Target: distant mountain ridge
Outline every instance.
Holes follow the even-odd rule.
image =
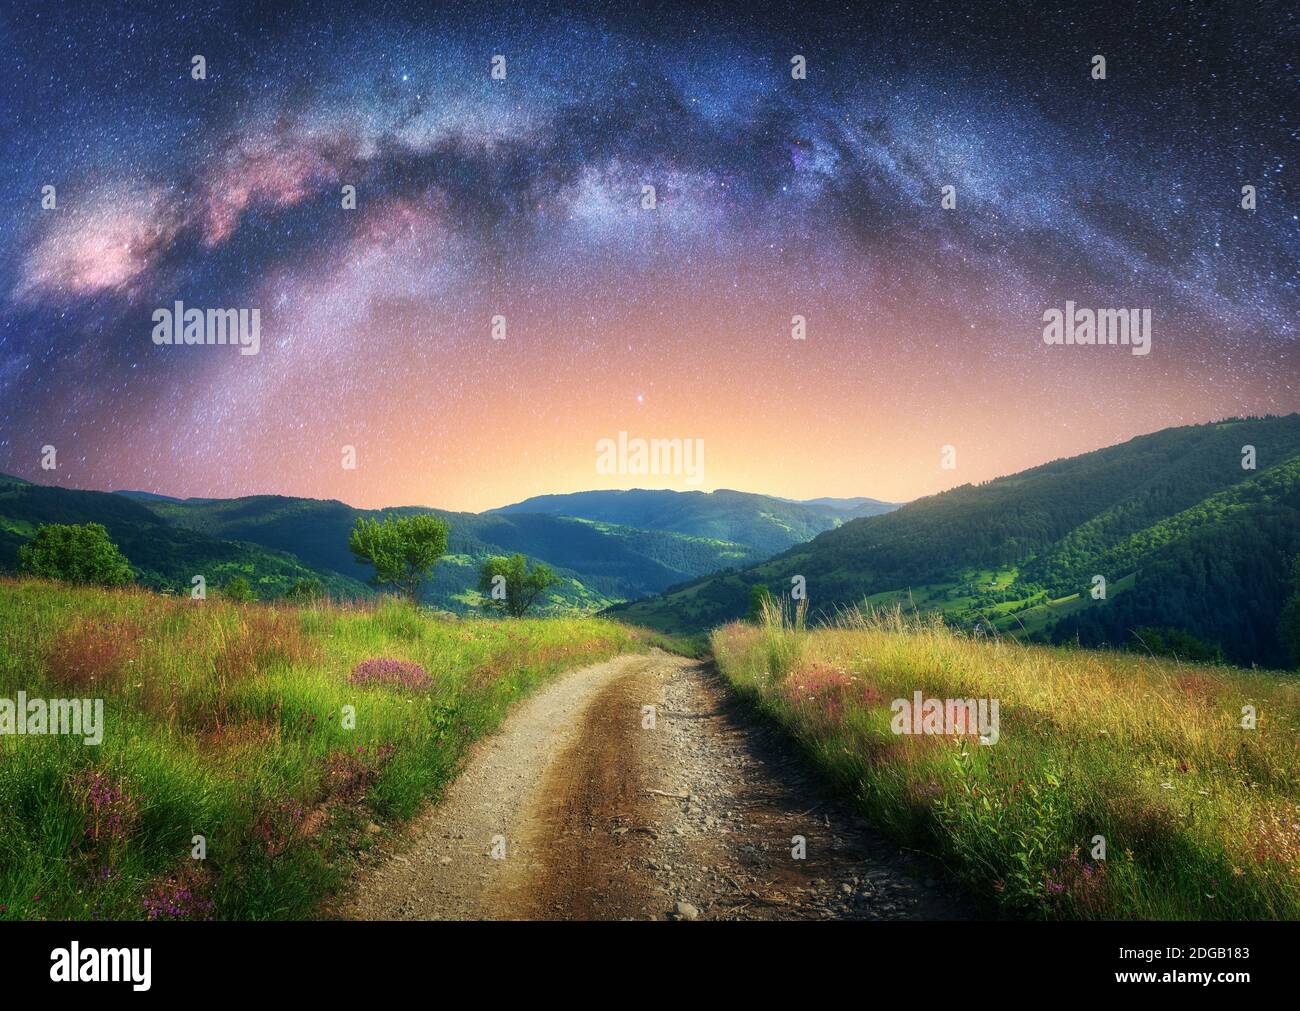
[[[812,506],[823,506],[839,510],[851,512],[859,512],[864,515],[875,514],[860,511],[874,507],[880,507],[878,512],[886,512],[898,507],[901,503],[889,503],[865,497],[842,498],[828,497],[803,500],[783,499],[781,500]]]
[[[370,590],[356,579],[316,570],[289,553],[256,544],[215,537],[201,531],[175,526],[137,499],[111,493],[50,487],[5,477],[0,479],[0,570],[14,571],[19,546],[31,538],[42,523],[102,523],[136,570],[138,581],[151,588],[188,591],[193,575],[202,575],[215,586],[234,575],[255,575],[265,584],[283,592],[300,579],[319,578],[331,593],[340,596],[366,595]]]
[[[793,576],[803,576],[813,611],[824,614],[864,601],[942,611],[951,622],[975,628],[982,625],[1039,638],[1078,639],[1086,645],[1125,644],[1142,627],[1173,628],[1203,638],[1237,662],[1286,663],[1275,629],[1289,586],[1289,568],[1300,546],[1300,416],[1245,418],[1165,430],[1079,456],[1052,462],[976,486],[967,484],[908,504],[887,514],[853,520],[752,567],[692,580],[652,600],[614,607],[614,615],[668,630],[693,631],[745,615],[752,588],[760,584],[787,595]],[[1094,602],[1090,592],[1096,574],[1107,579],[1108,596]],[[1244,470],[1245,447],[1254,447],[1258,470]]]
[[[723,489],[711,492],[634,489],[611,491],[594,491],[538,496],[490,511],[499,514],[538,513],[567,516],[625,525],[641,529],[667,531],[750,545],[764,557],[784,551],[854,517],[882,514],[898,506],[867,498],[847,500],[826,499],[801,502],[770,496]]]
[[[348,534],[357,518],[428,513],[444,518],[451,526],[447,552],[423,590],[427,601],[456,611],[475,605],[478,569],[488,556],[519,552],[552,565],[564,579],[552,603],[592,610],[614,600],[641,597],[681,580],[684,573],[696,574],[759,560],[761,556],[747,546],[554,516],[525,514],[514,516],[465,513],[411,506],[374,510],[360,510],[337,501],[268,496],[195,503],[154,503],[154,509],[175,524],[231,539],[249,541],[291,553],[316,569],[364,579],[369,569],[356,563],[347,545]]]
[[[476,607],[478,570],[489,556],[518,552],[551,565],[561,578],[548,597],[549,607],[589,611],[653,594],[702,574],[754,564],[772,553],[770,536],[748,543],[694,532],[708,524],[686,524],[684,529],[648,529],[591,517],[510,511],[473,514],[413,506],[374,510],[358,509],[337,501],[280,496],[253,496],[235,499],[187,498],[130,490],[108,493],[45,486],[0,476],[0,570],[15,568],[18,548],[43,523],[102,522],[136,569],[139,582],[157,589],[187,590],[193,575],[202,574],[215,587],[236,574],[247,577],[261,597],[278,597],[300,579],[319,578],[335,597],[370,596],[369,568],[355,562],[346,542],[357,517],[430,513],[448,520],[451,530],[447,552],[422,590],[426,603],[456,612]],[[762,531],[762,522],[743,517],[732,524],[735,529]],[[743,496],[738,500],[772,512],[766,496]],[[824,530],[835,522],[829,517],[817,521]],[[797,532],[776,543],[786,548]]]

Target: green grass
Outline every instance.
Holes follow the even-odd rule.
[[[106,591],[3,578],[0,582],[0,697],[104,698],[106,731],[98,747],[60,736],[0,735],[0,919],[143,918],[147,901],[161,904],[162,916],[255,919],[311,918],[324,898],[346,883],[358,851],[373,845],[377,828],[411,817],[454,779],[469,744],[495,728],[513,703],[563,670],[647,646],[640,633],[614,622],[582,617],[495,621],[435,618],[389,602],[364,607],[239,605],[214,599],[200,602],[135,590]],[[389,656],[419,664],[433,679],[424,690],[355,686],[349,676],[360,660]],[[206,837],[206,860],[190,858],[195,835]],[[355,730],[343,726],[347,706],[355,709]]]
[[[731,685],[800,741],[813,761],[878,824],[898,840],[935,855],[988,906],[1012,917],[1180,919],[1300,919],[1300,681],[1290,676],[1215,666],[1198,666],[1124,653],[1052,648],[960,635],[932,618],[906,621],[897,612],[888,616],[847,613],[838,626],[808,630],[773,614],[764,627],[735,623],[713,632],[713,654]],[[1000,739],[988,746],[971,737],[893,733],[891,704],[917,691],[932,699],[999,699]],[[1258,727],[1242,729],[1242,706],[1256,707]],[[1106,839],[1105,860],[1092,855],[1097,835]]]

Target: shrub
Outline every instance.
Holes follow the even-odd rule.
[[[313,578],[299,579],[285,594],[285,600],[297,603],[307,603],[321,599],[325,594],[325,589],[320,580]]]
[[[52,524],[40,526],[32,540],[18,548],[18,566],[20,571],[45,578],[78,583],[110,586],[127,584],[133,579],[129,563],[109,537],[106,529],[101,523],[84,524]]]
[[[256,599],[256,595],[248,579],[240,574],[229,579],[221,589],[221,595],[229,600],[237,602],[250,602]]]

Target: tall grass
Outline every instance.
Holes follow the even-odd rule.
[[[900,612],[845,611],[832,624],[811,630],[790,614],[772,609],[759,625],[731,624],[713,632],[713,652],[728,681],[798,738],[815,762],[874,819],[901,841],[936,855],[988,905],[1008,915],[1053,918],[1251,919],[1300,917],[1300,683],[1288,676],[1115,653],[1027,646],[1010,639],[969,638],[932,619],[907,618]],[[1000,733],[997,743],[983,746],[974,735],[907,735],[893,732],[891,704],[918,691],[930,699],[999,699]],[[1257,728],[1242,728],[1244,706],[1255,707]]]
[[[469,743],[496,727],[512,703],[563,669],[642,647],[635,632],[618,624],[591,618],[488,621],[431,618],[393,601],[360,608],[317,604],[299,608],[168,597],[132,589],[107,591],[0,578],[0,697],[104,698],[106,732],[101,745],[88,748],[80,738],[0,735],[0,918],[295,918],[313,915],[321,898],[344,883],[356,851],[371,845],[378,824],[409,817],[452,780]],[[387,657],[393,669],[428,673],[391,681],[352,675],[359,664]],[[205,837],[206,860],[192,859],[196,835]],[[345,721],[345,706],[356,712],[354,729]]]

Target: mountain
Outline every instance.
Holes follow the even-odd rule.
[[[451,525],[447,552],[423,590],[427,601],[456,611],[476,604],[478,569],[489,556],[518,552],[550,564],[565,581],[554,591],[554,604],[588,609],[657,592],[675,583],[729,566],[751,564],[762,557],[748,546],[667,532],[638,530],[619,525],[541,514],[504,515],[463,513],[420,507],[360,510],[337,501],[271,496],[256,496],[239,499],[151,503],[151,508],[174,525],[226,539],[250,542],[292,554],[313,568],[356,580],[367,578],[370,569],[357,563],[348,548],[348,534],[358,517],[428,513],[443,518]]]
[[[1098,570],[1143,573],[1134,591],[1120,595],[1108,607],[1089,607],[1063,618],[1052,630],[1053,642],[1077,640],[1086,645],[1123,642],[1133,629],[1167,626],[1193,631],[1202,640],[1220,646],[1230,658],[1276,666],[1286,662],[1275,634],[1287,582],[1289,560],[1300,554],[1300,456],[1267,469],[1186,509],[1112,542],[1095,556]]]
[[[43,486],[0,476],[0,570],[14,570],[19,545],[31,537],[41,523],[102,523],[136,570],[138,582],[154,589],[188,590],[192,576],[200,573],[215,587],[237,574],[247,577],[261,597],[278,597],[301,579],[319,578],[333,596],[347,598],[370,596],[369,567],[358,564],[347,547],[348,534],[358,517],[429,512],[445,518],[451,526],[448,550],[422,591],[426,603],[461,612],[476,607],[478,571],[488,556],[519,552],[550,564],[561,579],[549,592],[548,607],[589,611],[658,592],[678,582],[728,567],[750,565],[766,557],[752,546],[669,531],[641,530],[617,524],[561,516],[458,513],[420,507],[360,511],[338,501],[260,495],[236,499],[184,499],[135,491],[108,493]]]
[[[114,494],[130,498],[146,503],[180,503],[184,502],[197,503],[216,501],[212,499],[200,498],[182,499],[172,496],[136,490],[116,490]]]
[[[852,513],[858,515],[875,515],[897,508],[897,504],[888,503],[865,497],[841,498],[824,497],[806,500],[783,500],[811,506],[819,506],[828,507],[843,512]]]
[[[1300,414],[1246,419],[1170,429],[975,486],[966,485],[907,504],[888,514],[852,520],[756,566],[690,581],[657,598],[611,609],[625,619],[669,630],[695,631],[745,614],[755,584],[786,594],[794,576],[804,576],[811,610],[820,615],[863,601],[941,611],[951,623],[972,628],[982,625],[1036,638],[1074,639],[1088,645],[1127,644],[1139,628],[1173,628],[1205,640],[1238,662],[1280,665],[1286,660],[1275,634],[1281,607],[1288,592],[1288,569],[1300,545]],[[1107,597],[1094,601],[1090,592],[1095,574],[1107,578]],[[1242,468],[1246,446],[1254,446],[1257,470]]]
[[[0,477],[0,570],[15,570],[19,546],[32,537],[41,523],[102,523],[136,570],[137,581],[152,588],[189,591],[193,575],[202,574],[211,585],[218,586],[234,575],[243,575],[262,585],[263,592],[283,592],[301,579],[320,578],[332,594],[343,597],[368,594],[370,589],[354,578],[315,570],[287,552],[271,550],[262,545],[214,537],[200,531],[175,526],[140,502],[116,494],[41,486],[10,477]]]
[[[636,489],[625,491],[596,491],[538,496],[491,511],[497,515],[538,514],[565,516],[650,530],[663,531],[746,545],[762,558],[784,551],[856,516],[876,515],[895,509],[895,505],[871,499],[825,499],[800,502],[769,496],[721,489],[710,493]]]

